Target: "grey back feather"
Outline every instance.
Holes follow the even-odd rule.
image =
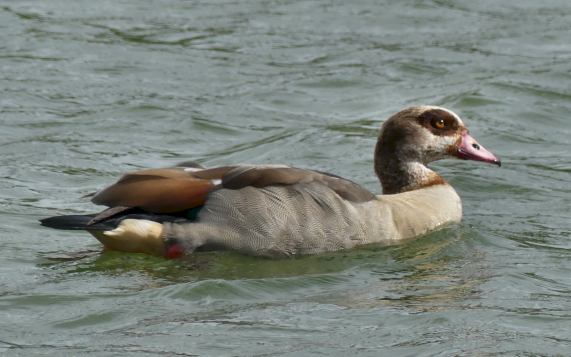
[[[369,239],[369,231],[383,229],[363,221],[361,212],[354,204],[340,196],[331,188],[319,182],[310,182],[291,185],[271,186],[260,188],[249,186],[239,189],[221,189],[211,193],[206,204],[199,214],[197,222],[185,225],[166,224],[166,233],[174,238],[184,237],[183,242],[190,251],[200,246],[237,250],[247,254],[272,257],[281,256],[290,256],[348,249],[365,242]]]
[[[229,171],[222,179],[222,188],[239,189],[249,186],[260,188],[275,185],[286,185],[305,184],[315,182],[330,188],[342,198],[355,202],[363,202],[371,200],[376,196],[361,186],[349,180],[333,175],[321,172],[285,166],[257,165],[241,165]]]

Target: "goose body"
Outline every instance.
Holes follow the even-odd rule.
[[[383,123],[375,151],[375,169],[383,187],[383,194],[375,195],[352,181],[330,174],[280,165],[239,165],[209,168],[185,164],[172,168],[143,170],[125,175],[119,181],[96,194],[92,202],[110,207],[97,215],[57,216],[42,220],[42,224],[55,228],[87,230],[109,249],[158,255],[174,258],[201,250],[233,250],[255,256],[278,257],[312,254],[351,248],[364,244],[390,242],[413,238],[451,223],[458,222],[463,218],[461,200],[452,186],[425,165],[431,161],[451,157],[500,164],[499,160],[475,141],[468,133],[461,119],[451,111],[434,106],[418,106],[405,109]]]
[[[238,190],[222,189],[212,193],[194,224],[163,223],[163,237],[166,241],[177,242],[182,245],[184,251],[192,251],[199,247],[206,249],[229,249],[252,255],[275,257],[311,254],[352,248],[359,245],[374,243],[388,243],[415,237],[449,223],[460,221],[462,215],[460,198],[450,185],[440,185],[396,195],[377,196],[367,202],[353,202],[342,198],[326,186],[316,183],[286,186],[272,186],[262,189],[248,187]]]

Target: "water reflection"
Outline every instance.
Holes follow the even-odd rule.
[[[59,254],[46,254],[41,265],[52,270],[54,281],[70,274],[101,274],[118,277],[136,274],[143,276],[146,283],[138,289],[165,288],[169,298],[196,300],[204,298],[227,300],[242,297],[256,300],[259,294],[265,298],[283,300],[283,291],[288,291],[291,301],[310,290],[324,290],[313,300],[353,308],[384,306],[420,312],[441,310],[478,297],[480,284],[485,283],[490,274],[485,264],[485,256],[473,246],[478,234],[465,226],[455,226],[433,233],[419,239],[391,246],[372,245],[348,251],[290,259],[272,260],[245,256],[232,252],[201,252],[182,260],[171,261],[139,254],[91,251]]]

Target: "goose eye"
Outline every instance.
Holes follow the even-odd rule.
[[[438,129],[444,129],[446,125],[445,126],[445,121],[441,118],[437,118],[432,121],[432,126]]]

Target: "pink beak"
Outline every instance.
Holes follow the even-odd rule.
[[[461,141],[457,148],[456,156],[461,159],[468,160],[480,161],[488,163],[495,164],[501,167],[501,161],[493,154],[481,145],[472,137],[466,132],[464,132],[461,137]]]

